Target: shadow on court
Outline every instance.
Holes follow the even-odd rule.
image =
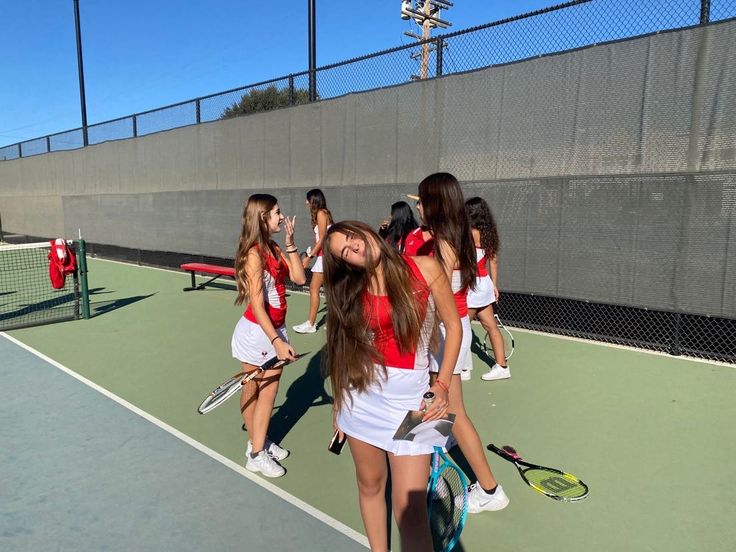
[[[269,437],[277,443],[281,442],[306,412],[312,407],[332,404],[333,398],[326,392],[324,383],[326,376],[323,372],[321,367],[322,351],[312,357],[304,373],[293,382],[286,392],[286,397],[284,401],[278,408],[277,412],[272,416],[269,427]]]
[[[90,317],[93,318],[132,304],[136,303],[142,300],[147,299],[155,295],[155,293],[146,295],[134,296],[107,301],[94,301],[95,297],[112,293],[115,291],[105,291],[106,288],[94,288],[89,290],[90,298]]]
[[[473,331],[472,335],[471,352],[475,354],[481,362],[488,364],[489,369],[495,363],[495,359],[486,352],[483,347],[480,338]]]

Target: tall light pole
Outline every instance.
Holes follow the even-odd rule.
[[[308,40],[309,62],[309,101],[311,102],[316,101],[317,96],[316,85],[316,8],[315,4],[316,0],[308,0]]]
[[[80,99],[83,139],[83,145],[88,147],[88,134],[87,123],[86,102],[84,80],[82,48],[80,23],[79,10],[79,5],[78,0],[74,0],[75,27],[76,35],[77,56],[78,64],[78,73],[80,93]]]

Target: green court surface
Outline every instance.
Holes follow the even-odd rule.
[[[592,489],[588,500],[572,504],[557,503],[531,491],[519,477],[514,466],[488,453],[492,468],[512,501],[502,512],[471,515],[457,550],[546,551],[733,551],[736,547],[736,489],[722,478],[736,450],[731,420],[736,414],[736,369],[732,366],[704,363],[518,331],[510,381],[481,382],[484,366],[477,356],[473,381],[463,383],[467,407],[484,443],[513,444],[528,461],[559,467],[580,476]],[[90,283],[93,319],[12,331],[10,335],[242,467],[247,434],[241,430],[237,399],[202,417],[195,410],[209,390],[239,368],[230,355],[230,336],[242,309],[233,305],[235,295],[228,283],[201,291],[182,293],[190,278],[185,274],[90,259]],[[291,450],[291,456],[283,462],[288,475],[269,482],[337,520],[362,533],[353,468],[347,447],[340,457],[326,451],[331,432],[329,387],[320,374],[319,351],[324,342],[324,332],[305,336],[289,332],[297,351],[312,353],[284,371],[269,436]],[[304,321],[308,297],[294,292],[289,296],[289,326]],[[321,543],[306,537],[302,550],[323,550]],[[53,413],[39,413],[38,424],[53,422]],[[114,434],[119,429],[113,424],[99,430]],[[106,461],[103,454],[98,465],[102,471]]]

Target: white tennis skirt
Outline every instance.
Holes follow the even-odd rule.
[[[242,362],[256,366],[260,366],[266,361],[276,355],[275,348],[270,342],[268,337],[259,324],[254,323],[241,316],[233,332],[231,343],[233,357]],[[281,326],[277,331],[283,340],[288,342],[288,335],[285,326]]]
[[[486,275],[487,276],[477,277],[475,283],[476,287],[475,290],[468,289],[467,300],[467,304],[469,308],[474,308],[474,309],[486,307],[495,301],[495,289],[490,276]]]
[[[314,273],[322,273],[324,272],[323,263],[323,258],[321,255],[316,257],[313,267],[311,268],[311,272]]]
[[[431,444],[402,440],[394,440],[393,437],[409,410],[418,410],[421,406],[423,394],[429,389],[429,374],[427,370],[405,369],[387,367],[387,379],[381,383],[375,383],[363,392],[352,390],[346,395],[342,407],[337,416],[337,427],[349,436],[377,447],[398,456],[432,454],[434,446],[444,446],[448,439],[437,433],[437,443]],[[382,374],[382,367],[376,366],[377,373]]]
[[[469,317],[467,315],[461,318],[462,332],[462,340],[457,362],[454,369],[453,374],[459,374],[464,370],[472,370],[472,355],[471,351],[472,337],[472,331]],[[434,373],[439,372],[439,366],[441,366],[444,350],[446,331],[444,324],[440,322],[439,326],[440,330],[439,350],[437,356],[430,354],[430,371]]]

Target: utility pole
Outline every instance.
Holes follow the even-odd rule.
[[[422,28],[421,36],[408,31],[403,34],[422,43],[420,52],[411,53],[411,59],[421,59],[419,76],[411,75],[414,80],[425,80],[428,76],[429,59],[431,51],[437,51],[437,56],[441,56],[441,52],[437,50],[438,46],[428,41],[431,37],[431,29],[435,27],[447,28],[453,24],[440,18],[441,10],[450,8],[455,5],[448,0],[401,0],[401,15],[402,19],[408,20],[413,18],[416,24]],[[442,42],[438,42],[439,48],[446,47]]]
[[[316,101],[317,97],[316,84],[316,11],[315,0],[308,0],[308,40],[309,62],[309,101],[312,102]]]
[[[80,102],[82,123],[83,143],[84,147],[88,146],[88,133],[87,122],[86,101],[84,79],[81,35],[79,9],[79,5],[78,0],[74,0],[75,29],[76,35],[77,56],[78,64],[78,72],[80,95]]]

